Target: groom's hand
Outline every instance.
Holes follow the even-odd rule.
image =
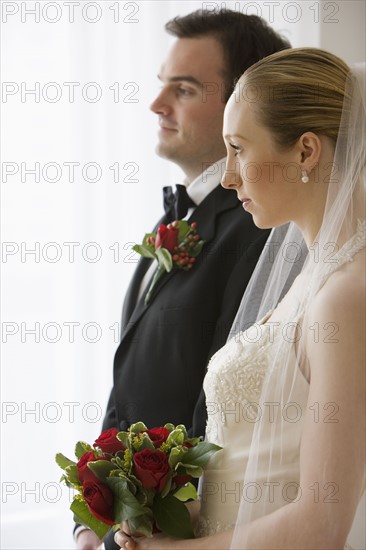
[[[77,538],[76,545],[77,550],[100,550],[102,542],[93,531],[89,530],[84,530],[80,532]]]

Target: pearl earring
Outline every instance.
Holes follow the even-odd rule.
[[[309,182],[309,178],[307,172],[304,170],[302,170],[301,175],[302,173],[301,181],[305,184]]]

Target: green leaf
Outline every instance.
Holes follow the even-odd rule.
[[[159,266],[159,267],[163,267],[165,271],[170,272],[172,268],[173,264],[172,256],[170,252],[166,249],[162,247],[159,247],[156,251],[156,255],[158,260]]]
[[[71,504],[70,508],[74,513],[74,520],[78,523],[80,523],[93,530],[96,535],[102,540],[111,527],[93,516],[84,500],[80,498],[75,498]]]
[[[162,499],[160,495],[155,496],[152,510],[157,524],[162,531],[169,536],[181,539],[195,538],[192,529],[190,515],[185,505],[171,494]]]
[[[131,533],[131,535],[143,535],[146,537],[152,537],[152,516],[150,517],[146,514],[133,518],[131,518],[128,522]]]
[[[60,483],[65,483],[67,487],[74,489],[76,489],[81,492],[82,490],[82,484],[81,486],[79,479],[77,483],[73,482],[75,483],[70,482],[66,475],[62,475],[60,479]]]
[[[168,457],[169,466],[173,469],[174,469],[176,465],[180,462],[182,457],[187,451],[187,449],[181,446],[177,446],[179,447],[173,447],[170,452],[169,459]]]
[[[135,496],[137,495],[137,492],[141,490],[142,486],[141,482],[134,476],[132,475],[127,476],[124,472],[120,470],[121,471],[112,471],[109,478],[116,477],[120,479],[121,479],[127,483],[127,487],[131,494]]]
[[[173,495],[174,497],[183,502],[184,502],[190,499],[196,500],[197,498],[197,491],[195,487],[192,483],[187,483],[187,484],[179,488]]]
[[[205,467],[208,461],[215,452],[221,450],[221,447],[211,443],[205,441],[198,443],[196,447],[189,448],[182,458],[182,463],[185,465]]]
[[[80,481],[78,476],[78,472],[76,464],[71,464],[65,468],[65,471],[68,479],[70,483],[77,485],[80,485]]]
[[[176,426],[176,429],[181,431],[184,435],[184,440],[186,441],[188,439],[188,435],[186,429],[186,427],[182,424],[180,424]]]
[[[135,496],[139,503],[144,507],[148,505],[148,495],[146,491],[142,489],[139,489],[134,496]]]
[[[138,433],[147,431],[147,429],[146,425],[142,422],[139,422],[132,424],[129,429],[130,432],[136,434]]]
[[[126,450],[118,450],[113,454],[109,460],[113,461],[118,459],[120,461],[124,459],[125,451]]]
[[[168,444],[172,442],[176,445],[182,445],[186,438],[182,430],[177,427],[176,429],[171,432],[166,441],[167,443]]]
[[[114,495],[114,517],[118,523],[129,520],[131,518],[136,517],[145,513],[144,507],[139,502],[135,496],[131,492],[128,487],[128,483],[125,479],[118,477],[111,477],[106,480],[106,484],[110,487]]]
[[[175,428],[175,426],[171,423],[167,423],[163,426],[170,432],[173,431]]]
[[[166,272],[165,268],[158,265],[158,267],[155,272],[153,278],[152,282],[147,293],[145,297],[145,304],[149,303],[153,295],[154,290],[157,284],[160,279]]]
[[[171,475],[167,478],[166,483],[162,491],[161,492],[161,497],[163,498],[167,496],[171,488],[172,482],[173,474],[169,474]]]
[[[155,250],[154,250],[150,247],[146,245],[141,245],[137,244],[132,247],[132,249],[141,255],[146,258],[153,259],[157,258],[156,257]]]
[[[155,447],[148,434],[144,433],[142,436],[141,441],[141,446],[140,448],[141,450],[146,449],[155,450]]]
[[[179,229],[178,238],[178,242],[182,242],[191,230],[190,224],[185,220],[179,220],[178,225],[178,231]]]
[[[98,478],[99,479],[104,482],[109,476],[110,472],[115,469],[115,465],[109,461],[105,460],[99,460],[97,461],[92,461],[88,462],[87,466]]]
[[[125,448],[130,448],[130,446],[129,433],[124,431],[120,432],[119,432],[116,437],[122,444]]]
[[[200,466],[179,462],[176,466],[176,470],[180,467],[184,467],[184,474],[180,470],[178,475],[182,475],[186,474],[191,476],[195,478],[198,478],[202,476],[203,472],[203,468]]]
[[[186,443],[190,443],[192,447],[195,446],[201,442],[202,442],[202,436],[197,437],[189,438],[184,442]]]
[[[156,257],[154,252],[147,246],[145,245],[141,245],[137,244],[133,246],[132,249],[141,255],[146,258],[154,259]]]
[[[82,441],[78,441],[75,447],[75,454],[79,461],[83,454],[89,451],[94,451],[93,447],[92,447],[87,443]]]
[[[76,466],[76,462],[72,461],[66,457],[61,453],[57,453],[55,459],[56,462],[61,469],[65,470],[67,466],[74,465]]]
[[[135,490],[131,492],[133,492],[134,495],[136,492],[137,491],[141,491],[145,492],[145,489],[143,489],[143,486],[140,480],[131,473],[127,476],[125,476],[125,477],[129,484],[133,485],[135,488]]]
[[[119,475],[120,471],[126,471],[125,464],[123,460],[119,457],[117,456],[111,459],[111,460],[116,467],[117,467],[117,470],[112,471],[110,475]]]
[[[199,240],[191,250],[190,248],[190,253],[189,251],[191,257],[196,257],[200,254],[205,241],[201,240],[200,241]]]

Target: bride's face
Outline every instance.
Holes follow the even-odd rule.
[[[226,107],[224,117],[224,128],[223,133],[228,155],[226,169],[222,183],[223,187],[236,190],[239,199],[243,204],[243,208],[252,214],[254,222],[260,228],[274,227],[290,221],[295,221],[301,216],[306,200],[306,187],[301,181],[301,151],[298,145],[285,150],[281,149],[276,143],[269,130],[261,125],[255,113],[255,109],[260,109],[260,106],[242,99],[239,101],[233,93]]]

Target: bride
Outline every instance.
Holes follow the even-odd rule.
[[[366,162],[365,69],[360,66],[351,70],[336,56],[319,49],[305,48],[284,51],[266,58],[247,70],[239,81],[225,109],[224,137],[228,152],[227,168],[222,186],[236,191],[244,209],[251,213],[257,226],[262,228],[275,227],[291,222],[282,248],[277,255],[262,299],[260,320],[247,330],[238,332],[210,361],[204,385],[208,415],[206,439],[224,447],[210,461],[200,486],[201,500],[192,506],[197,538],[178,541],[159,534],[150,539],[129,537],[121,531],[116,534],[116,542],[123,548],[154,549],[174,548],[191,549],[326,549],[347,548],[351,529],[357,528],[356,512],[365,488],[365,183]],[[278,302],[293,263],[302,252],[302,237],[309,252],[303,269],[282,301]],[[244,327],[246,302],[251,298],[248,288],[234,325]]]

